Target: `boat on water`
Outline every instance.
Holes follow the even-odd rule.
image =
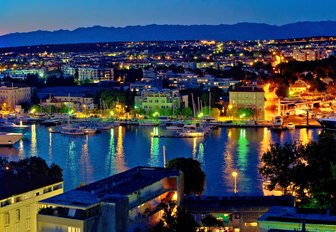
[[[179,130],[183,130],[184,124],[185,123],[179,122],[171,122],[173,123],[169,123],[171,124],[166,126],[166,130],[176,130],[174,131]]]
[[[14,133],[0,132],[0,146],[9,146],[13,145],[19,141],[23,136],[23,134],[21,133]]]
[[[0,131],[3,132],[21,133],[23,134],[27,132],[30,128],[30,126],[19,124],[21,125],[18,125],[14,123],[6,121],[0,123]]]
[[[63,122],[62,121],[61,119],[48,119],[43,121],[39,124],[46,126],[46,127],[50,126],[54,126],[59,125]]]
[[[274,130],[283,130],[287,128],[282,125],[284,124],[283,117],[281,116],[275,116],[272,127],[269,129]]]
[[[332,117],[328,118],[318,118],[316,119],[321,125],[324,129],[331,130],[336,130],[336,117]]]
[[[70,135],[84,135],[84,131],[81,129],[74,127],[61,127],[60,132],[61,134]]]
[[[286,127],[289,131],[290,130],[295,129],[295,124],[291,122],[289,122]]]

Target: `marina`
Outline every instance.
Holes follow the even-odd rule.
[[[312,139],[316,139],[323,129],[317,128],[309,129],[296,127],[295,129],[278,132],[274,132],[267,128],[219,127],[213,129],[204,137],[184,138],[174,139],[166,137],[151,136],[151,133],[161,134],[165,131],[164,127],[126,125],[122,126],[115,126],[108,130],[104,130],[94,135],[69,136],[58,133],[51,133],[48,127],[33,124],[18,143],[11,147],[0,147],[0,157],[6,157],[11,161],[33,156],[38,156],[44,159],[50,164],[54,162],[62,167],[65,184],[65,190],[70,190],[82,184],[90,183],[139,165],[164,167],[164,158],[168,161],[173,158],[180,157],[193,158],[199,161],[206,174],[206,186],[205,195],[233,195],[233,179],[231,174],[234,170],[238,173],[237,180],[238,195],[264,195],[263,182],[258,170],[262,153],[266,151],[271,143],[281,143],[299,140],[305,143]],[[166,158],[163,157],[163,146],[166,146]]]

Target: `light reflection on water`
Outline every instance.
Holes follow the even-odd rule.
[[[0,156],[7,157],[11,160],[17,160],[21,158],[32,156],[38,156],[47,160],[48,164],[55,163],[60,165],[63,169],[63,174],[65,181],[65,189],[69,190],[82,184],[86,184],[123,171],[138,165],[163,166],[163,146],[166,146],[166,161],[178,157],[194,158],[200,162],[206,174],[206,195],[232,195],[234,186],[233,171],[238,171],[237,182],[238,195],[262,195],[262,180],[257,170],[260,165],[261,154],[266,151],[271,143],[281,143],[299,140],[305,143],[312,139],[317,137],[321,130],[317,129],[298,129],[280,132],[273,132],[266,128],[219,128],[214,130],[205,138],[156,138],[150,137],[150,133],[154,130],[160,133],[162,129],[150,127],[116,127],[108,131],[93,136],[67,136],[59,134],[50,134],[47,128],[40,126],[32,126],[31,131],[17,144],[13,147],[0,147]]]

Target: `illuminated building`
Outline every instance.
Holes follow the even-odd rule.
[[[292,85],[290,85],[289,90],[290,97],[291,96],[298,95],[306,92],[308,88],[308,85],[303,80],[299,79]]]
[[[260,232],[273,231],[335,231],[336,229],[335,220],[336,222],[336,217],[335,213],[327,210],[323,210],[319,209],[318,210],[310,209],[301,209],[292,207],[288,207],[274,206],[269,211],[264,214],[258,219],[259,229]]]
[[[14,110],[17,104],[18,105],[24,103],[30,103],[31,101],[31,88],[29,87],[13,87],[1,86],[0,89],[0,98],[1,108],[3,109],[10,110]]]
[[[79,81],[88,80],[95,82],[97,82],[105,80],[113,80],[114,74],[114,70],[111,68],[101,68],[85,67],[82,67],[78,68],[78,79]]]
[[[34,75],[38,75],[39,78],[44,78],[46,73],[46,70],[44,69],[13,69],[15,70],[10,70],[4,73],[7,75],[11,77],[12,78],[20,79],[24,79],[30,74]]]
[[[15,173],[11,171],[0,171],[0,181],[1,185],[0,192],[0,231],[7,232],[24,231],[28,231],[32,232],[36,231],[36,227],[37,205],[39,201],[55,196],[59,194],[63,193],[63,181],[56,181],[46,177],[30,177]]]
[[[250,108],[255,110],[255,116],[256,120],[264,120],[265,116],[265,110],[264,112],[265,104],[265,94],[263,90],[254,86],[246,86],[238,87],[234,86],[229,92],[229,108],[239,109],[240,108]]]
[[[161,217],[163,213],[161,202],[166,202],[170,200],[176,200],[178,205],[183,195],[182,177],[180,172],[169,169],[162,168],[142,167],[137,167],[129,170],[90,184],[42,201],[40,201],[40,209],[37,220],[38,227],[38,231],[74,231],[78,232],[95,231],[133,231],[137,228],[146,230],[150,225],[154,225]]]
[[[140,95],[135,97],[135,105],[137,108],[141,108],[147,111],[165,109],[177,109],[181,107],[181,103],[183,98],[181,98],[177,90],[167,90],[169,89],[157,90],[151,89],[149,90],[145,90],[141,91]],[[183,101],[185,105],[187,102]]]

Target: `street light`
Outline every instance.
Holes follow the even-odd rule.
[[[234,192],[236,195],[237,191],[237,181],[236,181],[238,173],[235,171],[231,173],[233,174],[232,175],[234,178]]]

